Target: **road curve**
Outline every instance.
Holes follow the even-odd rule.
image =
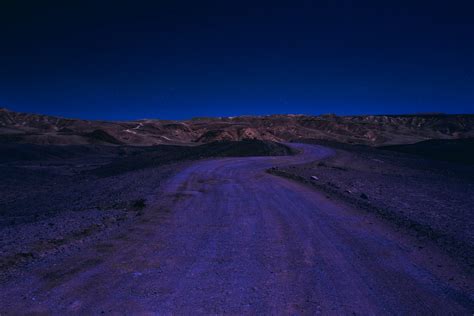
[[[331,150],[319,146],[293,145],[303,151],[299,156],[212,159],[195,163],[172,178],[163,189],[163,195],[151,198],[153,206],[148,209],[144,218],[127,233],[107,243],[92,246],[73,257],[67,258],[55,266],[29,273],[23,278],[0,287],[3,312],[29,312],[99,314],[103,313],[122,314],[161,313],[186,314],[299,314],[472,314],[472,298],[453,287],[438,275],[415,254],[413,242],[367,214],[346,207],[303,185],[265,173],[265,169],[272,166],[315,160],[331,154]]]

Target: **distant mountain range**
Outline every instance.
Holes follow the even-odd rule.
[[[0,143],[20,143],[65,145],[76,144],[132,145],[182,144],[197,143],[205,143],[222,140],[232,140],[255,139],[275,141],[290,141],[300,139],[319,139],[358,144],[374,145],[407,144],[430,139],[454,139],[474,137],[474,114],[459,115],[449,115],[436,113],[409,115],[372,115],[350,116],[324,115],[317,116],[293,115],[246,116],[214,118],[197,118],[183,121],[150,119],[133,121],[98,121],[63,118],[43,115],[13,112],[6,109],[0,109]]]

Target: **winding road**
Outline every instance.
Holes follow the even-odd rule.
[[[306,186],[264,172],[268,167],[316,160],[332,154],[331,150],[324,147],[294,144],[302,153],[296,156],[211,159],[196,162],[169,180],[160,196],[149,197],[150,206],[141,220],[126,233],[112,240],[93,245],[53,266],[29,273],[22,279],[0,287],[2,304],[6,312],[18,313],[35,312],[61,314],[74,312],[84,314],[224,314],[407,314],[473,314],[473,299],[448,282],[445,270],[439,272],[432,261],[449,265],[449,259],[430,251],[429,246],[420,256],[417,243],[371,215],[345,206]]]

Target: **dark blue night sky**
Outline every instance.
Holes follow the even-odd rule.
[[[468,1],[220,1],[0,1],[0,105],[13,110],[92,119],[187,118],[198,116],[228,116],[250,114],[296,113],[315,114],[329,113],[344,114],[412,113],[421,112],[474,113],[474,1]]]

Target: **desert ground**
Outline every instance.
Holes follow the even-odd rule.
[[[0,314],[280,314],[440,314],[472,315],[474,308],[474,169],[473,116],[440,114],[355,117],[286,115],[225,118],[200,118],[184,121],[145,120],[125,122],[87,121],[16,112],[0,109]]]
[[[22,145],[7,149],[16,157],[2,160],[2,206],[0,308],[2,314],[44,313],[49,314],[135,314],[139,313],[178,314],[255,314],[471,314],[474,309],[472,262],[472,183],[472,165],[463,165],[444,170],[448,175],[435,173],[418,157],[381,150],[376,158],[360,149],[353,151],[333,145],[288,143],[284,145],[248,141],[191,147],[183,158],[180,148],[76,147],[72,150],[54,147],[33,148]],[[440,184],[443,179],[451,181],[445,192],[459,192],[450,199],[435,197],[446,202],[438,207],[426,203],[426,195],[445,190]],[[418,187],[411,197],[402,191],[391,191],[402,185],[392,181],[393,173],[409,170],[406,186]],[[383,180],[394,200],[376,195],[380,172],[373,164],[388,164]],[[397,210],[408,210],[407,219],[420,225],[408,225],[396,215]],[[325,182],[319,188],[311,182]],[[422,167],[413,167],[413,161],[420,163]],[[410,184],[411,177],[421,181]],[[434,188],[425,187],[434,182]]]
[[[474,0],[451,3],[447,1],[170,1],[0,1],[0,316],[15,315],[374,315],[474,315]]]

